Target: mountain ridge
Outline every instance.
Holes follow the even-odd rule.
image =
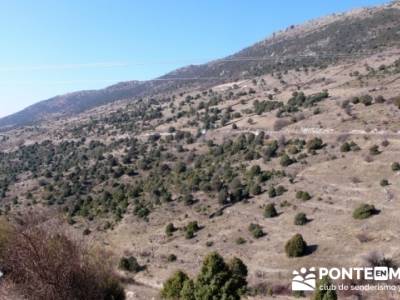
[[[115,84],[103,89],[79,91],[57,96],[34,104],[14,114],[0,118],[0,128],[10,128],[30,124],[56,116],[77,114],[92,108],[120,100],[137,98],[168,91],[184,86],[196,85],[203,87],[273,72],[282,72],[307,65],[320,68],[337,61],[378,52],[381,47],[387,47],[399,44],[400,36],[400,23],[395,21],[400,19],[400,6],[398,1],[378,7],[360,9],[345,13],[331,15],[307,22],[301,25],[291,26],[230,56],[199,65],[191,65],[174,70],[153,80],[145,81],[128,81]]]

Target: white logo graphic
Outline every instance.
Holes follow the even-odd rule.
[[[379,281],[385,281],[389,279],[389,268],[387,267],[375,267],[374,270],[374,280]]]
[[[312,291],[315,289],[316,285],[316,276],[315,271],[317,270],[313,267],[308,270],[305,268],[301,268],[299,273],[297,270],[293,271],[292,287],[292,291]]]

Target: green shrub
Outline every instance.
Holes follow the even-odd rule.
[[[203,263],[203,265],[195,283],[195,299],[226,299],[239,300],[246,289],[247,283],[246,279],[248,272],[247,268],[243,262],[237,258],[233,258],[227,265],[218,253],[214,252],[206,257]]]
[[[386,179],[382,179],[380,182],[380,184],[382,187],[387,186],[389,185],[389,181]]]
[[[296,214],[294,224],[297,225],[305,225],[308,221],[308,220],[305,213],[304,213],[301,212]]]
[[[268,194],[270,198],[273,198],[277,196],[276,190],[274,186],[271,186],[268,191]]]
[[[200,230],[200,228],[197,221],[192,221],[191,223],[190,221],[186,227],[186,229],[192,230],[192,231],[196,232]]]
[[[287,190],[283,185],[278,185],[277,187],[271,186],[268,190],[268,195],[271,199],[272,198],[283,195]]]
[[[305,292],[303,291],[293,291],[292,295],[293,295],[294,298],[305,298],[306,296],[305,297]]]
[[[373,98],[369,95],[364,95],[360,97],[360,99],[361,103],[362,103],[366,106],[372,105],[372,102]]]
[[[369,152],[371,155],[377,155],[381,153],[379,149],[379,146],[377,145],[372,145],[374,146],[370,147]]]
[[[301,234],[296,234],[288,241],[287,242],[285,246],[285,251],[288,257],[300,257],[305,255],[307,251],[307,244],[304,240]]]
[[[328,276],[324,276],[317,284],[312,300],[337,300],[337,295],[335,290],[330,290],[332,289],[327,290],[320,287],[326,286],[330,286],[333,284]]]
[[[288,153],[293,155],[298,153],[299,151],[299,149],[294,145],[289,145],[287,149]]]
[[[227,190],[224,188],[223,188],[219,191],[218,196],[218,203],[222,205],[226,203],[229,195]]]
[[[391,167],[392,171],[400,171],[400,163],[396,162],[395,162],[393,163],[392,163]]]
[[[200,228],[197,221],[191,221],[185,228],[185,237],[188,239],[192,239],[194,236],[196,232],[200,230]]]
[[[206,244],[207,247],[212,247],[214,244],[214,242],[212,241],[207,241]]]
[[[310,194],[308,192],[304,191],[298,191],[296,194],[296,198],[301,200],[306,201],[310,200],[312,198]]]
[[[277,212],[274,204],[270,203],[269,205],[268,203],[264,210],[264,217],[267,218],[272,218],[278,216],[278,214]]]
[[[137,273],[144,269],[142,268],[144,267],[140,266],[136,258],[132,256],[128,256],[130,257],[123,257],[120,259],[119,266],[120,269],[125,271]]]
[[[314,150],[318,150],[322,148],[323,148],[324,145],[322,139],[318,138],[315,138],[310,140],[306,143],[306,147],[309,152]]]
[[[191,239],[195,236],[195,232],[191,229],[186,229],[185,232],[185,238],[187,239]]]
[[[172,236],[173,234],[176,230],[176,229],[173,224],[174,223],[169,223],[166,227],[165,231],[167,236]]]
[[[287,190],[284,186],[280,185],[276,187],[276,196],[280,196],[286,192]]]
[[[286,167],[294,163],[294,160],[292,159],[285,153],[281,158],[280,161],[281,166]]]
[[[252,195],[258,195],[262,193],[262,191],[261,186],[257,184],[253,184],[251,187],[250,192]]]
[[[186,203],[184,204],[189,206],[195,203],[195,201],[193,195],[190,193],[186,193],[183,197],[183,202]]]
[[[179,270],[180,271],[177,271],[165,282],[161,291],[161,297],[165,299],[176,300],[176,299],[180,299],[180,294],[186,281],[190,280],[187,274]]]
[[[184,300],[207,299],[222,299],[239,300],[246,290],[247,284],[246,278],[248,274],[247,266],[238,258],[233,258],[229,263],[225,263],[224,259],[216,252],[212,252],[205,258],[200,272],[195,280],[190,279],[184,272],[178,271],[165,282],[161,294],[161,298],[172,300]]]
[[[353,214],[353,218],[356,219],[365,219],[370,217],[373,215],[377,214],[378,212],[374,206],[375,205],[366,204],[362,204],[354,210]]]
[[[167,260],[169,262],[173,262],[177,260],[177,256],[173,254],[169,254],[171,255],[168,255]]]
[[[240,237],[238,238],[237,238],[235,242],[237,245],[241,245],[246,243],[246,240],[244,238]]]
[[[265,234],[262,229],[262,228],[259,224],[251,223],[248,228],[250,232],[253,236],[253,237],[257,239],[263,237]]]
[[[349,143],[345,142],[344,145],[343,143],[340,149],[341,152],[347,152],[351,151],[351,147]]]
[[[190,279],[185,281],[182,288],[180,292],[180,299],[185,300],[195,300],[195,295],[194,297],[195,290],[195,286],[193,280]]]

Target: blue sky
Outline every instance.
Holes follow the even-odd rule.
[[[317,17],[358,7],[375,5],[387,2],[376,0],[342,0],[332,1],[310,0],[282,0],[278,1],[258,0],[249,1],[241,0],[232,1],[224,0],[95,0],[91,1],[73,0],[0,0],[0,116],[10,114],[38,101],[60,94],[77,90],[101,88],[119,81],[151,79],[176,68],[189,64],[196,64],[231,54],[268,36],[275,31]]]

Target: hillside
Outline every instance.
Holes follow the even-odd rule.
[[[152,81],[142,82],[133,81],[117,84],[100,90],[90,91],[82,91],[59,96],[40,102],[12,115],[0,119],[0,127],[6,127],[31,124],[46,118],[76,114],[95,107],[123,99],[136,98],[170,91],[179,87],[201,86],[205,87],[221,83],[264,75],[273,72],[281,72],[306,65],[312,67],[322,68],[333,63],[377,53],[387,47],[392,47],[399,45],[400,17],[400,10],[399,5],[395,3],[381,7],[359,10],[343,14],[330,16],[326,18],[309,22],[303,25],[293,26],[281,32],[276,33],[271,37],[228,57],[202,65],[190,66],[176,70]]]
[[[72,93],[40,103],[2,121],[5,126],[44,119],[36,123],[0,132],[0,214],[8,218],[23,215],[45,214],[62,222],[60,228],[105,251],[124,283],[128,299],[158,299],[164,282],[179,268],[195,279],[207,254],[215,250],[228,260],[238,256],[248,267],[248,299],[295,299],[298,295],[291,291],[292,272],[303,267],[334,267],[400,265],[397,230],[399,226],[400,122],[400,8],[398,3],[326,17],[287,29],[230,57],[199,66],[190,66],[170,73],[155,81],[122,83],[103,90]],[[400,299],[398,292],[384,291],[373,292],[349,291],[339,293],[339,299]],[[301,234],[307,244],[296,256],[289,253],[285,244],[297,234]],[[176,78],[194,78],[185,82]]]

